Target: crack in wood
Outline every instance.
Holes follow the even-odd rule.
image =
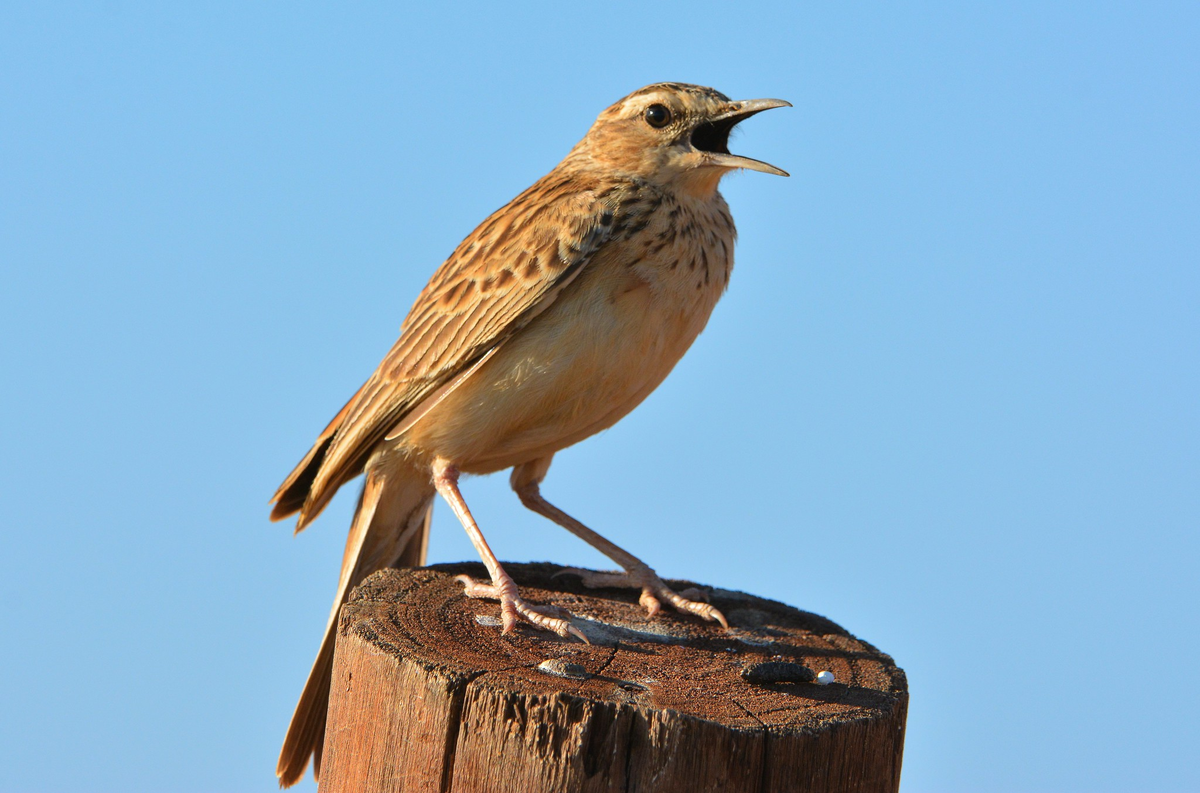
[[[442,779],[440,787],[440,793],[449,793],[452,781],[456,755],[458,737],[461,726],[461,718],[468,686],[477,678],[484,675],[486,671],[481,670],[477,674],[470,676],[459,685],[454,685],[452,689],[449,713],[448,726],[442,764]]]

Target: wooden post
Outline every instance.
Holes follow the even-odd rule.
[[[630,590],[585,590],[574,575],[552,576],[560,568],[547,564],[505,564],[530,601],[569,608],[591,645],[524,628],[508,636],[500,635],[497,603],[465,598],[454,574],[487,577],[481,564],[456,564],[377,572],[357,588],[340,615],[320,783],[322,793],[429,791],[458,793],[574,793],[578,791],[631,791],[753,793],[780,791],[868,793],[898,790],[908,696],[904,672],[887,656],[826,619],[773,601],[726,590],[705,590],[730,621],[731,630],[669,611],[648,619]],[[837,682],[819,686],[807,670],[832,672]]]

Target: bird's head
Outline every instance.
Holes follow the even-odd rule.
[[[780,99],[732,100],[711,88],[679,83],[658,83],[638,90],[603,111],[585,137],[572,152],[572,158],[581,158],[598,167],[643,178],[656,183],[678,187],[700,195],[711,194],[724,174],[736,169],[750,169],[783,176],[788,175],[785,171],[759,160],[732,154],[728,150],[729,134],[738,123],[764,110],[792,105]]]

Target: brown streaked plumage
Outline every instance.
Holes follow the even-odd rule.
[[[727,284],[733,262],[734,224],[717,186],[722,176],[737,167],[787,175],[773,166],[728,153],[726,142],[734,124],[760,111],[789,104],[780,100],[732,101],[712,88],[665,82],[640,89],[602,112],[589,132],[556,168],[483,222],[436,271],[403,322],[400,338],[374,373],[334,418],[273,497],[273,520],[299,513],[298,532],[320,513],[341,485],[365,472],[365,484],[347,541],[338,588],[322,645],[287,733],[277,770],[282,787],[298,782],[311,755],[319,773],[336,615],[349,589],[378,568],[423,564],[434,493],[440,492],[460,519],[490,572],[490,584],[463,579],[467,596],[499,599],[504,632],[522,620],[564,636],[582,636],[566,618],[525,602],[491,551],[457,488],[459,473],[489,473],[512,467],[512,486],[524,505],[561,525],[614,559],[625,572],[594,575],[577,571],[589,586],[637,586],[651,615],[666,601],[677,609],[725,624],[720,611],[671,591],[649,567],[547,502],[539,492],[554,453],[617,422],[660,383],[698,335]]]

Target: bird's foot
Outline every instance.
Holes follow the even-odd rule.
[[[644,565],[631,571],[623,572],[598,572],[575,568],[564,568],[554,575],[570,574],[579,576],[584,586],[591,588],[611,587],[616,588],[641,588],[642,592],[638,600],[652,618],[660,612],[664,601],[678,611],[693,614],[705,620],[719,622],[725,629],[729,627],[727,620],[719,610],[707,602],[701,602],[706,596],[694,587],[677,593],[670,589],[652,569]]]
[[[464,593],[467,597],[498,600],[501,606],[502,633],[509,633],[522,621],[541,629],[550,631],[562,637],[573,636],[587,643],[587,638],[569,622],[571,616],[568,611],[552,605],[538,606],[529,603],[520,596],[514,582],[509,578],[490,584],[477,581],[466,575],[458,575],[455,579],[464,585]]]

